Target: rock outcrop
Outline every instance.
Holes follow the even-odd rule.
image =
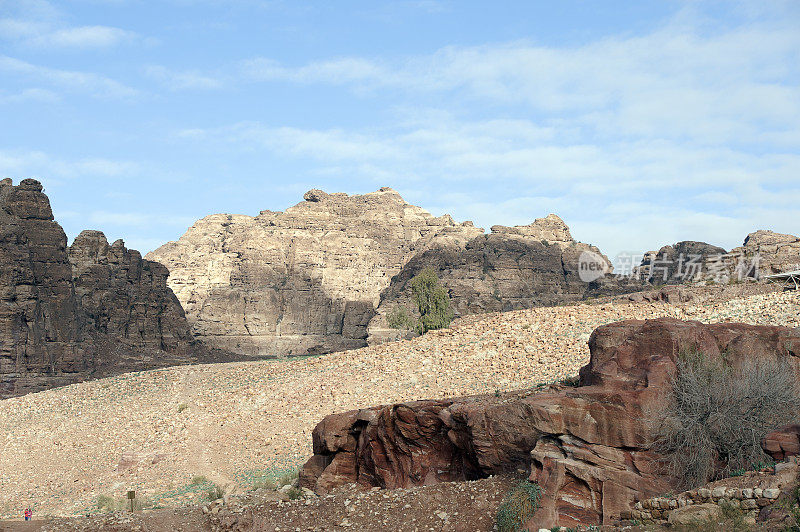
[[[656,284],[678,284],[687,282],[704,280],[712,274],[709,270],[709,266],[713,263],[723,260],[727,252],[723,248],[703,242],[691,241],[682,241],[675,244],[662,247],[658,252],[652,251],[645,254],[638,271],[643,280]]]
[[[577,259],[582,250],[597,249],[574,241],[563,221],[553,214],[528,226],[493,227],[490,236],[470,222],[456,224],[449,215],[434,217],[423,209],[407,204],[397,192],[385,187],[373,193],[352,196],[313,190],[306,193],[302,202],[282,212],[265,211],[254,217],[222,214],[209,216],[195,223],[178,241],[168,243],[147,256],[166,265],[171,273],[168,283],[184,306],[195,336],[211,345],[247,355],[291,355],[327,352],[364,346],[371,342],[398,336],[397,331],[387,329],[384,313],[408,294],[407,282],[421,267],[435,265],[459,315],[573,301],[582,297],[588,286],[577,278]]]
[[[0,356],[0,398],[26,393],[120,371],[186,362],[197,348],[179,303],[166,285],[167,269],[162,265],[141,259],[137,251],[126,250],[121,240],[109,246],[101,232],[85,231],[68,249],[66,234],[53,218],[49,202],[38,181],[26,179],[16,186],[8,178],[0,183]]]
[[[408,261],[382,294],[377,316],[370,322],[370,343],[396,339],[403,334],[388,327],[387,316],[398,306],[413,314],[411,279],[425,268],[433,269],[450,295],[452,309],[456,317],[480,313],[506,311],[574,302],[595,294],[597,283],[586,283],[579,277],[579,260],[583,252],[591,252],[611,270],[611,264],[596,247],[575,241],[565,223],[557,215],[551,214],[545,218],[537,219],[531,225],[510,227],[493,226],[489,235],[482,234],[466,242],[450,239],[436,238],[422,251]],[[608,292],[612,294],[641,289],[643,283],[635,282],[633,289],[617,282]]]
[[[754,257],[758,257],[757,265],[760,276],[767,275],[800,269],[800,237],[788,234],[782,234],[771,231],[760,230],[750,234],[746,237],[742,246],[731,250],[730,254],[747,258],[751,264]]]
[[[178,241],[169,243],[148,254],[148,258],[165,264],[170,270],[169,284],[183,305],[195,335],[205,343],[247,355],[274,355],[319,353],[366,346],[367,326],[374,315],[381,292],[389,281],[412,256],[436,237],[466,240],[482,233],[481,229],[455,224],[449,216],[435,217],[422,209],[408,204],[393,189],[383,188],[373,193],[352,196],[313,190],[305,194],[304,201],[282,212],[263,211],[257,216],[217,214],[199,220]]]
[[[543,489],[542,505],[528,526],[533,531],[541,527],[608,524],[633,509],[633,503],[672,489],[680,479],[669,478],[659,466],[659,457],[648,449],[652,439],[647,417],[661,408],[681,350],[693,347],[712,357],[737,366],[747,357],[786,358],[794,368],[800,367],[800,331],[788,328],[725,323],[708,325],[663,318],[643,321],[629,320],[598,327],[590,337],[591,362],[581,370],[580,383],[576,388],[552,385],[549,389],[453,399],[420,401],[364,409],[328,416],[313,431],[314,454],[301,471],[301,485],[322,494],[341,484],[355,482],[366,486],[401,487],[485,477],[492,474],[525,470]]]

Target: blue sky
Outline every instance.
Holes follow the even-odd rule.
[[[144,252],[179,237],[194,220],[216,212],[255,214],[264,209],[281,210],[298,202],[308,188],[361,194],[391,185],[409,202],[483,226],[525,224],[554,211],[566,220],[577,240],[594,243],[612,257],[619,251],[645,251],[684,239],[703,240],[731,249],[756,228],[800,234],[800,2],[558,1],[380,1],[135,0],[0,0],[0,177],[41,179],[58,218],[71,239],[83,228],[99,229]]]

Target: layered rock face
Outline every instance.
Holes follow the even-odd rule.
[[[396,306],[413,310],[410,282],[423,268],[432,268],[450,295],[452,309],[456,317],[472,314],[513,310],[577,301],[593,294],[597,286],[583,281],[579,278],[579,259],[583,252],[591,252],[605,262],[610,272],[610,262],[596,247],[578,242],[573,239],[566,224],[556,215],[551,214],[545,218],[537,219],[531,225],[511,227],[493,226],[489,235],[482,234],[466,242],[440,238],[434,239],[425,250],[415,255],[391,281],[381,298],[378,314],[370,324],[370,343],[395,339],[403,333],[388,328],[386,318]],[[614,283],[608,293],[621,293],[633,290],[620,283]],[[641,283],[633,283],[636,289],[641,289]]]
[[[800,365],[800,332],[787,328],[725,323],[710,325],[665,318],[655,320],[618,322],[597,328],[590,338],[591,362],[581,370],[579,387],[550,386],[547,390],[443,400],[420,401],[358,410],[326,417],[313,431],[314,454],[301,471],[301,485],[322,494],[339,485],[354,482],[367,486],[404,487],[447,481],[475,479],[498,473],[524,470],[544,489],[541,507],[527,527],[534,530],[542,527],[608,524],[630,509],[634,502],[670,490],[679,479],[668,478],[658,466],[658,456],[648,449],[652,437],[647,418],[662,408],[680,350],[695,347],[707,356],[738,365],[747,357],[786,358],[797,369]]]
[[[456,225],[449,216],[436,218],[424,210],[408,204],[394,190],[383,188],[376,192],[363,195],[329,194],[315,189],[306,193],[304,201],[282,212],[263,211],[256,217],[220,214],[209,216],[197,222],[176,242],[170,242],[147,256],[166,265],[170,271],[169,283],[185,309],[196,336],[210,345],[249,355],[273,355],[319,353],[366,346],[367,326],[374,315],[381,291],[411,256],[437,236],[463,240],[481,233],[479,228]]]
[[[305,201],[282,212],[265,211],[255,217],[219,214],[200,219],[177,242],[170,242],[147,256],[166,265],[170,271],[169,284],[183,305],[196,336],[211,345],[247,355],[276,355],[319,353],[353,348],[398,337],[401,333],[386,326],[385,314],[409,298],[408,281],[425,266],[433,266],[448,289],[457,315],[559,303],[582,298],[588,286],[577,278],[577,261],[581,251],[597,249],[574,241],[564,223],[554,214],[523,227],[494,226],[490,235],[468,222],[457,224],[447,215],[437,218],[418,207],[407,204],[393,189],[385,188],[365,195],[329,194],[315,189],[305,194]]]
[[[196,347],[179,303],[166,285],[167,270],[162,265],[142,260],[138,252],[127,250],[120,240],[110,247],[100,232],[83,232],[68,249],[66,234],[54,220],[48,199],[38,181],[27,179],[15,187],[8,178],[0,183],[0,356],[0,398],[79,381],[89,376],[189,361],[189,355]]]
[[[691,241],[682,241],[672,245],[664,246],[657,252],[647,252],[638,271],[642,279],[657,284],[676,284],[693,281],[701,281],[709,275],[709,263],[715,260],[720,260],[726,253],[726,249],[703,242]]]
[[[760,230],[749,234],[746,238],[742,246],[731,250],[731,254],[740,255],[748,258],[759,257],[758,266],[760,275],[767,275],[800,269],[800,237],[788,234],[782,234],[764,230]]]

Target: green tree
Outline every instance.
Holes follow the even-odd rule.
[[[440,284],[435,271],[429,267],[424,269],[411,280],[411,286],[413,299],[419,311],[420,318],[416,326],[418,333],[422,334],[430,330],[446,328],[450,325],[453,316],[447,291]]]

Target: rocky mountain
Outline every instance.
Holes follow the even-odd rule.
[[[126,249],[121,239],[110,246],[101,232],[85,230],[69,248],[65,232],[53,218],[49,201],[38,181],[27,179],[15,187],[9,178],[0,182],[0,353],[0,398],[16,395],[122,371],[188,362],[199,348],[192,336],[180,304],[166,284],[168,272],[164,266],[141,258],[138,252]]]
[[[610,262],[596,247],[573,240],[566,223],[553,213],[544,218],[537,219],[530,225],[513,227],[493,226],[490,234],[481,234],[465,242],[446,238],[436,238],[422,251],[411,258],[391,280],[387,289],[383,292],[376,316],[369,324],[370,342],[377,342],[397,338],[401,333],[388,327],[386,317],[397,307],[413,309],[410,283],[412,278],[425,268],[432,268],[448,291],[455,316],[513,310],[574,302],[594,293],[595,285],[584,282],[579,278],[579,258],[583,252],[592,252],[610,268]],[[618,283],[612,293],[627,291]],[[635,289],[641,289],[641,283],[635,283]]]
[[[524,227],[494,226],[489,236],[470,222],[456,224],[449,215],[438,217],[407,203],[390,187],[363,195],[330,194],[317,190],[307,192],[302,202],[282,212],[264,211],[257,216],[218,214],[198,220],[178,241],[166,244],[146,256],[166,265],[171,273],[168,283],[183,305],[196,336],[210,345],[249,355],[271,355],[317,353],[353,348],[395,337],[398,331],[387,329],[385,314],[396,304],[408,299],[408,280],[424,266],[433,266],[448,289],[457,315],[548,305],[581,299],[588,288],[577,276],[577,261],[581,251],[598,249],[573,240],[564,222],[553,214]]]

